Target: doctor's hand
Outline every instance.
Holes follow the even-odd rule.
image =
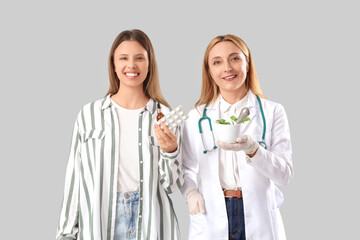
[[[191,215],[195,215],[199,213],[203,214],[207,213],[205,211],[205,207],[204,200],[202,196],[197,190],[193,189],[191,191],[190,189],[186,196],[186,200],[189,208],[189,211]]]
[[[229,143],[216,141],[216,145],[225,150],[240,151],[244,151],[249,157],[253,157],[256,153],[258,149],[259,145],[258,142],[248,135],[244,135],[240,137],[239,136],[236,140],[236,143]]]
[[[165,123],[161,122],[161,128],[159,125],[155,124],[154,126],[154,130],[159,143],[160,147],[162,151],[167,153],[171,153],[177,150],[178,146],[177,142],[177,138],[166,125]]]

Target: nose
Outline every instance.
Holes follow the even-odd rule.
[[[134,60],[129,60],[128,63],[128,67],[127,65],[128,69],[135,69],[136,68],[136,64]]]
[[[225,71],[228,72],[232,70],[232,69],[231,65],[229,61],[225,61],[224,67],[225,65]]]

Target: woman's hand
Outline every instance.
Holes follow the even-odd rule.
[[[170,153],[176,151],[178,147],[176,134],[175,136],[163,122],[162,122],[161,123],[162,130],[159,125],[155,124],[154,126],[154,130],[160,146],[161,150],[164,152]]]
[[[256,153],[258,149],[259,145],[258,142],[248,135],[243,135],[242,137],[238,137],[236,140],[236,143],[216,142],[216,145],[225,150],[240,151],[244,151],[249,157],[253,157]]]
[[[186,196],[186,200],[189,208],[189,211],[191,215],[195,215],[199,213],[204,214],[206,213],[205,209],[205,205],[203,197],[196,189],[191,189],[193,190],[189,190]]]

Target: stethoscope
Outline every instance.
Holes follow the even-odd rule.
[[[208,104],[206,104],[205,108],[204,108],[202,117],[199,120],[198,124],[202,142],[204,149],[203,153],[206,154],[215,150],[217,147],[215,143],[215,139],[214,134],[212,128],[211,120],[206,114]],[[209,149],[208,150],[204,142],[203,132],[202,128],[201,123],[203,120],[208,120],[210,128],[210,130],[212,134],[213,143],[213,147]],[[266,123],[264,114],[261,101],[258,95],[256,95],[260,109],[261,114],[263,122],[263,130],[262,137],[260,141],[258,141],[259,145],[267,149],[267,146],[265,142]]]

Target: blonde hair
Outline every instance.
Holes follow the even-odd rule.
[[[255,69],[254,63],[249,49],[245,42],[240,38],[234,35],[228,34],[218,36],[211,40],[207,47],[204,55],[202,73],[202,88],[200,97],[198,101],[196,102],[195,107],[197,107],[203,104],[207,104],[215,102],[219,95],[220,91],[219,87],[216,84],[211,77],[209,66],[209,54],[211,50],[217,43],[222,42],[228,41],[233,43],[242,51],[246,58],[249,65],[249,69],[245,81],[245,85],[248,90],[250,89],[252,92],[260,97],[265,98],[261,90],[260,86]]]
[[[151,42],[147,35],[143,31],[136,29],[123,31],[119,34],[114,41],[109,54],[108,63],[109,78],[110,84],[109,89],[105,96],[110,94],[114,94],[118,92],[120,85],[120,81],[115,71],[114,60],[114,53],[117,47],[124,41],[136,41],[144,47],[147,52],[149,60],[149,67],[147,76],[143,83],[143,89],[146,96],[168,107],[171,107],[164,98],[161,92],[160,88],[158,70],[153,47]]]

